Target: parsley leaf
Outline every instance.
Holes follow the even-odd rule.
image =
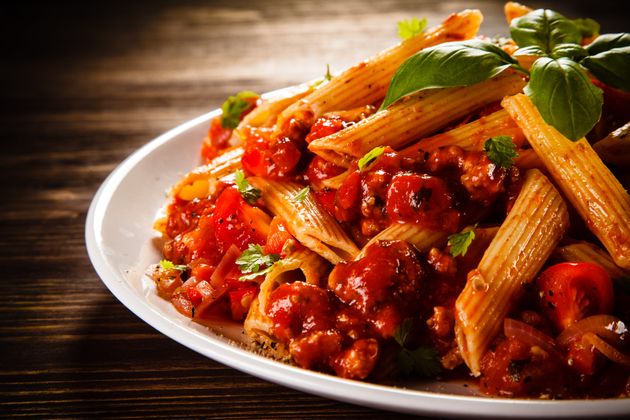
[[[374,148],[364,155],[358,162],[358,167],[361,172],[364,168],[368,165],[378,158],[378,157],[384,153],[385,149],[384,147],[379,146]]]
[[[468,248],[475,238],[474,228],[475,230],[476,225],[471,228],[472,229],[462,231],[462,232],[450,235],[448,238],[448,245],[450,245],[450,252],[453,257],[456,257],[460,255],[465,256],[468,250]]]
[[[182,271],[186,271],[188,266],[184,265],[176,265],[172,262],[168,260],[164,259],[163,258],[160,262],[160,264],[161,268],[165,270],[173,270],[171,269]]]
[[[421,346],[415,350],[402,349],[397,358],[398,365],[403,375],[409,376],[414,373],[422,377],[433,377],[439,374],[442,370],[438,356],[438,352],[434,348],[426,346]]]
[[[243,171],[239,169],[234,172],[235,180],[238,190],[245,201],[250,204],[255,204],[257,200],[262,196],[262,191],[252,186],[245,178]]]
[[[250,91],[242,91],[233,96],[229,96],[222,105],[222,115],[221,124],[223,128],[229,129],[233,129],[237,127],[241,119],[242,114],[246,111],[255,106],[255,102],[250,99],[258,99],[259,95]]]
[[[406,40],[414,37],[418,35],[423,32],[427,25],[427,21],[426,18],[419,20],[416,18],[412,18],[408,20],[402,20],[397,23],[398,29],[398,35],[401,39]]]
[[[236,263],[244,275],[238,279],[242,281],[247,280],[252,280],[271,271],[274,264],[281,259],[278,254],[264,254],[262,247],[257,244],[249,244],[248,249],[242,252],[242,253],[236,261]]]
[[[310,186],[306,186],[306,187],[302,189],[293,197],[292,197],[291,201],[295,203],[302,202],[308,195],[310,191]]]
[[[484,150],[491,161],[495,164],[502,167],[507,168],[513,165],[513,160],[519,156],[516,151],[516,147],[512,140],[512,136],[498,136],[488,139],[484,144]]]
[[[397,343],[402,347],[404,347],[408,338],[412,331],[414,326],[413,318],[406,318],[396,329],[394,332],[394,338]]]

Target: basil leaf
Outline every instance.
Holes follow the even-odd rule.
[[[563,43],[555,46],[551,53],[552,58],[559,58],[564,57],[569,58],[576,62],[580,60],[588,55],[587,51],[581,46],[577,44],[567,43]]]
[[[588,54],[592,56],[615,48],[620,48],[630,46],[630,33],[614,33],[612,34],[605,34],[598,37],[590,44],[586,48]]]
[[[603,101],[601,90],[592,84],[588,77],[578,64],[566,58],[553,59],[544,57],[536,60],[532,66],[530,80],[524,89],[546,122],[554,127],[565,136],[574,141],[584,137],[600,119]]]
[[[577,26],[581,33],[582,37],[590,37],[599,34],[600,28],[600,24],[596,21],[592,19],[588,18],[580,18],[572,20],[576,26]]]
[[[491,78],[513,65],[519,64],[500,48],[492,43],[476,40],[467,40],[469,41],[444,43],[420,51],[406,60],[398,69],[393,77],[382,105],[381,110],[386,108],[404,96],[426,89],[462,86],[469,86]]]
[[[630,46],[615,48],[584,58],[580,63],[590,71],[596,78],[610,86],[630,92]]]
[[[554,11],[547,9],[537,9],[523,16],[512,20],[510,27],[511,37],[519,47],[537,46],[548,55],[552,52],[556,45],[566,43],[572,43],[579,44],[582,37],[580,29],[577,24]]]

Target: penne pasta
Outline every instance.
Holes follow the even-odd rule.
[[[326,275],[330,270],[329,264],[321,257],[308,249],[300,249],[283,258],[281,263],[276,264],[271,272],[266,275],[258,294],[251,305],[244,323],[244,330],[253,342],[257,344],[261,351],[277,359],[288,361],[290,355],[287,347],[272,334],[273,323],[264,312],[269,296],[279,285],[299,279],[311,284],[321,285],[326,283]]]
[[[300,99],[314,91],[314,83],[305,83],[283,91],[282,94],[269,99],[265,99],[241,120],[237,128],[246,126],[259,127],[272,127],[276,121],[281,112]]]
[[[520,170],[538,169],[546,173],[546,168],[544,164],[538,156],[534,149],[524,149],[517,152],[519,156],[515,159],[514,163]]]
[[[353,259],[359,251],[357,247],[341,228],[337,221],[321,206],[312,193],[308,192],[303,200],[293,200],[303,187],[297,183],[275,181],[258,177],[251,177],[248,181],[261,191],[267,208],[275,215],[282,217],[286,222],[290,233],[302,244],[327,260],[335,264],[342,261]]]
[[[603,267],[613,279],[623,277],[629,275],[630,271],[623,269],[616,265],[608,253],[592,243],[586,242],[581,242],[556,248],[555,254],[561,259],[568,262],[591,262],[599,265]]]
[[[513,207],[486,251],[478,266],[468,274],[468,279],[464,289],[458,297],[455,305],[456,315],[455,333],[460,352],[465,362],[476,377],[480,374],[480,360],[490,344],[502,327],[504,319],[520,295],[523,285],[532,281],[558,243],[568,226],[568,212],[563,199],[551,183],[540,171],[532,170],[526,173],[522,190]]]
[[[448,235],[445,232],[423,228],[419,225],[410,223],[394,223],[372,238],[362,249],[356,259],[363,257],[367,248],[371,245],[379,241],[383,241],[400,240],[408,242],[416,247],[419,252],[425,252],[434,247],[444,246]]]
[[[277,129],[280,133],[294,117],[308,115],[311,124],[321,115],[330,111],[343,110],[365,105],[376,104],[384,98],[391,79],[397,68],[410,56],[420,50],[443,42],[469,39],[476,35],[483,18],[479,10],[465,10],[448,17],[443,23],[376,55],[372,58],[358,64],[335,77],[329,82],[289,107],[279,116]]]
[[[520,17],[529,13],[533,10],[532,9],[519,3],[515,2],[507,2],[504,6],[504,12],[508,25],[512,22],[513,19]]]
[[[503,99],[502,104],[522,129],[530,144],[540,158],[555,181],[586,223],[589,228],[605,246],[617,265],[630,269],[630,197],[627,192],[598,156],[585,138],[572,142],[562,135],[557,130],[545,123],[538,111],[527,96],[521,94]]]
[[[630,166],[630,121],[624,125],[611,133],[605,138],[599,141],[593,145],[593,148],[603,161],[608,164],[626,168]]]
[[[237,169],[241,167],[241,159],[243,155],[243,148],[237,146],[227,150],[207,164],[198,167],[187,174],[171,189],[170,194],[173,197],[177,197],[185,201],[189,201],[195,198],[201,198],[205,197],[209,194],[211,183],[215,182],[219,179],[232,173]]]
[[[451,122],[489,103],[500,100],[505,96],[520,92],[525,83],[521,76],[509,70],[494,78],[471,86],[425,91],[410,96],[354,125],[329,136],[318,139],[310,143],[309,148],[312,152],[338,165],[347,167],[352,160],[359,158],[377,146],[389,146],[395,149],[400,149],[415,139],[432,133]]]
[[[521,130],[514,122],[505,110],[501,110],[450,130],[421,140],[416,143],[401,150],[401,153],[411,155],[418,153],[419,151],[426,152],[431,152],[441,147],[454,146],[458,146],[466,150],[483,150],[485,141],[492,137],[502,135],[506,135],[512,137],[514,143],[520,147],[524,141],[524,136]]]

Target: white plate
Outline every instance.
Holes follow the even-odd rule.
[[[99,189],[90,206],[86,223],[86,244],[91,261],[103,282],[124,305],[146,322],[164,334],[201,354],[239,370],[282,385],[333,399],[381,409],[417,414],[447,416],[528,417],[559,417],[571,418],[630,414],[630,399],[551,401],[489,398],[473,395],[475,386],[465,387],[463,383],[449,383],[430,381],[406,384],[406,388],[385,386],[343,379],[282,364],[248,351],[226,337],[242,334],[226,327],[213,331],[194,323],[180,314],[167,302],[156,296],[153,282],[144,275],[147,267],[159,261],[161,256],[154,242],[158,237],[151,227],[157,211],[165,202],[165,191],[183,175],[199,163],[200,141],[207,131],[209,120],[220,113],[216,110],[181,125],[158,137],[131,155],[114,170]]]

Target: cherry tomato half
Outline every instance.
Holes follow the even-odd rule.
[[[537,285],[540,292],[542,310],[560,332],[573,323],[587,316],[598,314],[611,313],[613,306],[613,291],[612,282],[607,272],[599,265],[587,262],[580,262],[576,263],[560,263],[546,269],[537,279]]]

